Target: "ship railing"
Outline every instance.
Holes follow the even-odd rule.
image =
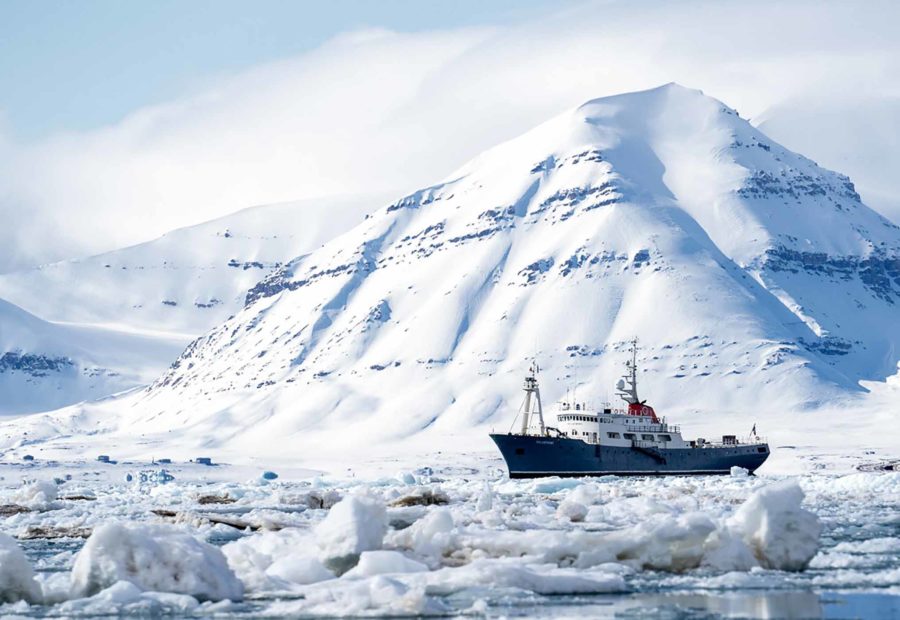
[[[668,432],[677,433],[681,432],[680,426],[676,425],[670,425],[663,423],[659,423],[661,424],[649,426],[630,426],[626,425],[627,432],[647,432],[664,433]]]
[[[734,442],[725,442],[721,440],[712,441],[706,440],[701,444],[696,444],[696,447],[713,447],[720,448],[724,446],[748,446],[766,444],[769,442],[766,436],[750,436],[736,437]],[[690,443],[696,443],[695,439]]]
[[[633,447],[646,448],[659,448],[661,444],[669,443],[661,441],[639,440],[631,440],[631,444]]]

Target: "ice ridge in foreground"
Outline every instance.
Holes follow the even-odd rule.
[[[800,506],[805,496],[796,480],[787,480],[756,488],[737,510],[727,513],[694,509],[675,510],[652,499],[633,497],[614,499],[617,485],[549,480],[531,483],[545,492],[567,491],[557,507],[532,487],[535,511],[525,515],[503,494],[483,483],[467,497],[451,496],[447,506],[403,505],[390,487],[367,486],[352,489],[326,513],[314,523],[243,535],[219,548],[200,539],[202,529],[153,523],[105,522],[97,526],[72,561],[71,572],[38,579],[18,544],[6,535],[0,536],[0,600],[10,603],[55,604],[65,613],[109,613],[112,609],[175,610],[184,613],[222,609],[246,597],[262,600],[290,592],[289,600],[267,603],[266,614],[377,615],[447,614],[446,596],[486,589],[524,591],[541,595],[627,592],[626,577],[646,569],[678,574],[693,570],[748,571],[757,567],[787,571],[802,571],[818,551],[821,526],[818,516]],[[644,517],[618,528],[622,507]],[[57,498],[51,482],[43,484],[40,494]],[[34,484],[18,496],[38,495]]]

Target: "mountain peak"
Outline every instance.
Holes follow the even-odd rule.
[[[421,432],[460,433],[507,421],[527,358],[539,357],[549,401],[573,386],[588,399],[604,399],[632,337],[641,338],[645,384],[661,409],[687,415],[700,405],[723,413],[757,410],[759,402],[776,402],[783,408],[807,406],[856,393],[859,380],[895,373],[900,331],[895,315],[900,299],[900,230],[864,206],[848,179],[776,144],[715,99],[675,84],[591,101],[477,157],[445,181],[396,200],[347,233],[278,270],[251,289],[244,309],[190,345],[169,371],[132,404],[129,433],[178,428],[204,445],[240,441],[240,449],[272,448],[272,437],[291,438],[282,448],[292,452],[340,433],[344,447]]]

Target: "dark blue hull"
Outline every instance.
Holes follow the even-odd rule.
[[[502,453],[511,478],[524,478],[550,476],[572,477],[610,475],[663,475],[728,474],[733,466],[743,467],[752,473],[762,465],[769,456],[768,444],[757,444],[675,449],[653,449],[604,446],[589,444],[576,439],[505,434],[492,434],[491,437]]]

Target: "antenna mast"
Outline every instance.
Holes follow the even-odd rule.
[[[526,377],[524,382],[525,398],[521,431],[521,435],[527,435],[529,430],[530,422],[532,416],[537,415],[539,424],[539,435],[543,437],[546,433],[543,416],[541,398],[536,374],[540,371],[535,361],[533,362]],[[537,409],[532,409],[532,398]]]
[[[626,362],[626,373],[617,384],[617,395],[624,399],[629,405],[638,404],[641,402],[638,396],[637,389],[637,366],[636,362],[637,350],[637,337],[631,341],[632,349],[632,354],[631,359]]]

